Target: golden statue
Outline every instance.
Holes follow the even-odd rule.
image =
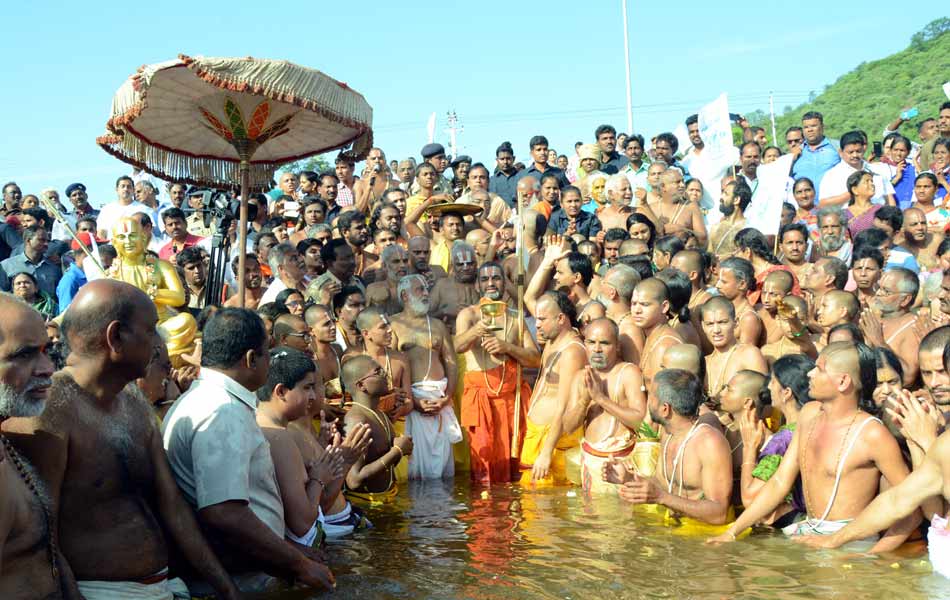
[[[185,304],[185,290],[176,270],[169,262],[150,255],[146,252],[148,237],[137,219],[125,216],[116,223],[112,231],[112,243],[118,256],[107,272],[107,277],[128,283],[144,291],[154,303],[158,312],[159,332],[166,344],[173,366],[177,368],[186,363],[181,355],[193,353],[197,328],[194,318],[187,312],[180,313],[175,309]]]

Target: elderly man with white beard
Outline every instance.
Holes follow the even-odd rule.
[[[377,306],[381,308],[389,315],[402,311],[403,307],[399,300],[397,289],[399,281],[409,273],[409,253],[397,243],[385,248],[381,254],[381,259],[386,275],[385,281],[378,281],[369,284],[366,289],[366,298],[368,306]]]
[[[847,240],[845,233],[847,223],[840,208],[836,206],[827,206],[818,209],[819,243],[821,255],[838,258],[846,264],[850,264],[853,247],[851,241]]]
[[[462,440],[462,432],[454,412],[452,403],[458,376],[453,341],[445,324],[429,315],[430,301],[426,280],[420,275],[406,275],[400,280],[397,291],[404,310],[392,317],[393,348],[408,355],[410,367],[414,410],[407,416],[405,434],[413,438],[414,450],[409,462],[409,479],[445,478],[455,476],[452,445]]]

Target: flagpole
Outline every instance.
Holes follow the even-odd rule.
[[[634,133],[633,127],[632,110],[631,75],[629,45],[629,41],[627,15],[627,0],[622,0],[622,12],[624,39],[625,61],[626,91],[627,129],[627,133],[631,135]]]
[[[773,96],[773,92],[771,90],[769,94],[770,117],[771,121],[772,137],[772,142],[774,146],[779,146],[778,140],[776,132],[776,126],[774,108]]]

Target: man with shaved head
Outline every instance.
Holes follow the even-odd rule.
[[[476,257],[478,266],[486,262],[488,253],[491,245],[491,233],[481,227],[468,232],[465,237],[465,242],[473,247]]]
[[[13,599],[42,598],[79,598],[79,593],[68,564],[59,549],[54,552],[53,537],[54,525],[48,517],[50,508],[44,485],[33,474],[34,467],[10,443],[9,433],[0,435],[3,442],[0,452],[0,559],[4,568],[0,575],[0,596]],[[0,295],[0,355],[0,422],[6,430],[8,419],[38,417],[46,407],[54,366],[47,355],[48,339],[42,316],[35,309],[5,292]]]
[[[380,258],[386,277],[384,281],[377,281],[369,284],[366,289],[366,301],[369,306],[379,306],[388,314],[394,314],[400,312],[403,308],[398,298],[397,289],[399,280],[409,273],[410,263],[409,252],[398,244],[394,244],[383,249]]]
[[[178,544],[193,567],[224,597],[237,597],[236,588],[208,545],[172,475],[150,405],[129,383],[144,375],[153,353],[157,319],[155,306],[143,291],[120,281],[99,278],[80,289],[65,315],[62,330],[70,348],[69,365],[54,378],[46,410],[39,416],[6,421],[4,429],[16,435],[17,444],[45,484],[58,530],[58,542],[77,580],[80,591],[86,599],[113,598],[121,594],[171,599],[173,589],[181,589],[181,580],[168,581],[169,544]],[[103,527],[103,523],[119,524],[115,527]]]
[[[797,478],[801,476],[808,518],[798,524],[796,535],[830,535],[843,528],[877,496],[883,475],[891,487],[899,484],[909,475],[896,440],[879,419],[872,414],[876,411],[872,396],[876,382],[876,364],[874,354],[864,343],[830,343],[821,353],[815,367],[809,374],[809,394],[814,400],[803,407],[791,442],[776,472],[738,519],[717,541],[734,541],[739,533],[768,516],[786,499]],[[875,530],[862,546],[873,552],[892,550],[902,544],[920,522],[920,515],[915,513],[892,525],[878,541]]]
[[[765,330],[765,345],[777,343],[783,336],[782,328],[776,319],[778,306],[781,300],[790,294],[794,283],[792,274],[784,270],[777,270],[768,274],[763,283],[760,297],[762,305],[756,312],[760,318]]]
[[[764,374],[753,370],[740,369],[736,371],[724,386],[717,397],[718,410],[729,417],[728,421],[724,429],[724,433],[732,451],[732,460],[734,481],[739,482],[742,476],[744,451],[740,425],[744,416],[751,412],[757,415],[759,407],[763,405],[762,397],[769,398],[768,384],[770,379]],[[741,501],[741,497],[735,499]]]
[[[647,412],[642,376],[637,365],[621,360],[618,327],[611,319],[601,318],[592,322],[586,329],[585,343],[589,365],[577,373],[572,384],[571,422],[568,426],[569,431],[577,425],[584,427],[584,436],[581,443],[581,474],[583,489],[592,495],[607,492],[617,493],[615,484],[602,480],[602,464],[611,458],[622,459],[631,453],[636,442],[637,431]]]
[[[709,398],[716,399],[724,387],[736,372],[746,369],[764,373],[768,372],[767,362],[758,347],[738,341],[735,334],[736,324],[734,304],[724,297],[713,297],[701,307],[701,315],[704,332],[714,351],[705,359],[706,375],[706,389]]]
[[[705,371],[705,364],[702,352],[699,348],[694,345],[685,343],[670,346],[666,351],[660,364],[661,370],[666,369],[680,369],[688,371],[703,380]]]
[[[519,327],[517,312],[504,304],[504,273],[499,263],[487,262],[479,267],[476,287],[481,297],[478,303],[463,309],[457,317],[454,344],[466,367],[462,384],[461,409],[461,424],[469,433],[472,481],[480,484],[507,483],[520,477],[517,460],[512,458],[512,446],[521,442],[512,438],[516,418],[523,424],[531,388],[522,378],[521,389],[521,414],[514,414],[518,380],[518,368],[535,368],[540,365],[540,351],[531,336],[526,332],[522,340],[518,341]]]
[[[619,331],[620,357],[625,362],[633,362],[637,360],[638,352],[634,339],[638,339],[640,335],[631,317],[630,303],[634,290],[641,280],[639,273],[634,268],[624,264],[618,264],[609,268],[601,280],[597,297],[599,303],[605,307],[605,316],[617,324]]]
[[[451,263],[451,276],[438,280],[431,292],[429,313],[432,317],[443,321],[451,334],[455,333],[456,318],[461,310],[476,303],[478,299],[478,293],[475,286],[476,276],[478,267],[474,248],[465,242],[460,240],[453,243],[450,251]]]
[[[642,281],[636,286],[631,302],[632,323],[641,330],[644,340],[639,357],[639,365],[648,388],[654,374],[658,372],[665,350],[673,345],[685,343],[683,339],[669,323],[670,293],[665,283],[653,277]]]
[[[287,346],[301,351],[312,357],[311,338],[311,332],[304,318],[297,315],[289,314],[283,314],[276,319],[273,326],[272,335],[274,342],[274,346]]]
[[[860,310],[860,305],[856,296],[850,292],[839,290],[831,290],[823,295],[816,308],[815,315],[817,323],[823,330],[819,344],[820,348],[828,343],[827,337],[830,330],[837,325],[844,323],[853,323]]]
[[[918,338],[913,326],[917,318],[911,311],[919,289],[919,279],[913,271],[900,267],[893,267],[882,274],[876,294],[870,303],[870,307],[861,314],[859,324],[869,344],[876,346],[887,346],[899,357],[904,368],[904,385],[909,386],[916,381],[918,373],[917,353]]]
[[[568,429],[565,414],[570,402],[572,388],[570,384],[587,363],[587,354],[581,338],[576,331],[577,324],[576,309],[563,291],[546,292],[538,301],[535,310],[538,335],[545,345],[541,360],[541,370],[533,391],[526,419],[525,439],[521,453],[522,485],[563,485],[567,483],[565,452],[579,444],[582,431]]]
[[[920,267],[926,271],[932,270],[938,266],[937,250],[944,236],[928,230],[927,215],[922,209],[915,206],[904,210],[904,215],[902,228],[903,240],[901,246],[913,255]]]

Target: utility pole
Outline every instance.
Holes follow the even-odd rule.
[[[632,135],[634,132],[633,128],[632,109],[631,76],[627,13],[627,0],[622,0],[622,12],[624,39],[625,67],[626,85],[627,130],[628,134]]]
[[[778,147],[778,140],[776,132],[776,127],[774,107],[773,97],[773,93],[774,92],[770,91],[769,96],[769,105],[770,115],[772,134],[772,144]]]
[[[458,156],[457,135],[464,131],[464,127],[459,126],[457,114],[454,110],[447,111],[447,122],[448,126],[445,130],[449,133],[450,139],[450,153],[453,160]]]

